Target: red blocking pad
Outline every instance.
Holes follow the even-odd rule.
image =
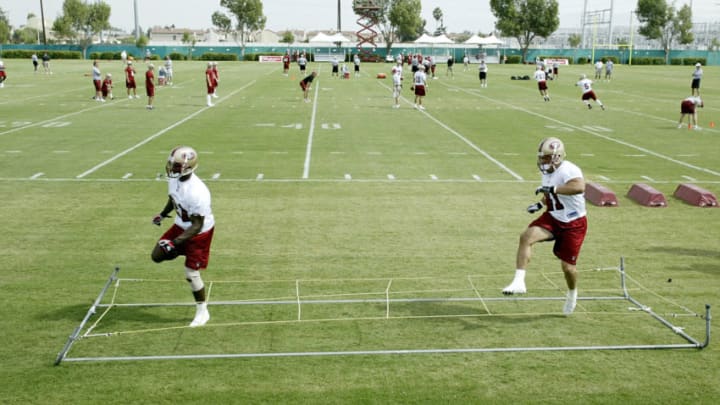
[[[618,205],[618,202],[615,193],[609,189],[599,184],[590,182],[591,183],[586,183],[585,192],[585,198],[593,204],[597,206],[608,207],[614,207]]]
[[[641,183],[633,184],[628,193],[628,197],[642,205],[652,207],[666,207],[667,203],[663,194],[649,185]]]
[[[689,204],[700,207],[717,207],[718,205],[717,199],[713,193],[693,184],[683,183],[679,184],[673,195]]]

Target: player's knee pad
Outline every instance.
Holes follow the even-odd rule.
[[[186,275],[186,279],[190,284],[192,292],[198,291],[204,288],[204,284],[199,271],[190,269],[189,268],[185,268]]]

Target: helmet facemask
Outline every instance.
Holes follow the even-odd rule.
[[[197,168],[198,160],[196,151],[192,148],[184,146],[177,147],[172,150],[166,164],[166,173],[168,178],[180,178],[192,174],[195,170]]]
[[[539,146],[537,156],[537,165],[540,171],[544,174],[551,173],[561,165],[565,157],[565,152],[563,143],[558,138],[550,137],[552,138],[547,138],[542,141]]]

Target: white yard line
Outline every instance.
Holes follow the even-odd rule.
[[[662,154],[634,144],[618,139],[612,137],[584,127],[579,127],[557,119],[516,106],[502,101],[479,94],[475,91],[468,90],[454,87],[444,84],[447,88],[454,88],[471,95],[484,99],[493,103],[502,105],[512,109],[526,113],[576,130],[603,139],[634,149],[664,160],[692,169],[720,177],[720,172],[706,168],[697,166]]]
[[[312,147],[314,135],[315,123],[317,109],[318,91],[320,87],[318,82],[315,86],[315,92],[313,102],[312,112],[310,125],[307,144],[306,149],[306,155],[304,164],[303,171],[302,179],[308,179],[310,170]]]
[[[86,171],[75,177],[81,179],[103,167],[126,155],[171,130],[179,126],[198,115],[213,107],[208,107],[206,106],[192,114],[162,130],[154,134],[133,146],[106,160]],[[252,85],[255,84],[255,80],[243,86],[224,97],[219,100],[216,104],[219,104],[233,96],[239,92]]]
[[[521,176],[513,171],[498,160],[493,157],[487,152],[480,148],[471,141],[458,132],[453,129],[430,114],[425,110],[419,110],[419,112],[423,114],[431,120],[461,140],[475,151],[479,153],[515,178],[520,181],[524,180]],[[390,91],[393,91],[390,87],[378,81],[377,83],[381,86]],[[402,99],[408,104],[413,105],[410,101],[403,96]]]

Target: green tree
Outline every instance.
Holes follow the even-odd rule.
[[[720,48],[720,40],[717,38],[713,38],[708,47],[709,50],[712,51],[718,51]]]
[[[279,42],[284,43],[291,44],[295,42],[295,38],[293,33],[291,31],[287,30],[282,35],[282,37]]]
[[[668,63],[672,44],[675,40],[681,44],[688,44],[693,42],[694,38],[691,31],[692,27],[692,12],[689,6],[685,5],[678,10],[675,9],[674,4],[669,4],[664,0],[639,0],[637,4],[636,15],[641,24],[638,32],[646,38],[659,41],[665,52],[665,62]]]
[[[102,31],[111,28],[109,21],[111,10],[110,6],[102,0],[91,4],[85,3],[79,0],[66,0],[63,4],[63,12],[55,21],[53,25],[53,29],[58,37],[65,38],[82,46],[83,50],[83,55],[85,55],[88,47],[93,43],[93,38],[97,35],[102,36]]]
[[[232,31],[232,20],[226,15],[219,11],[217,11],[212,14],[211,19],[212,23],[216,28],[218,32],[224,35],[225,39],[227,39],[227,37]]]
[[[410,41],[418,38],[418,30],[424,29],[424,21],[421,17],[422,6],[420,0],[393,0],[389,12],[387,20],[393,28],[393,33],[392,38],[402,42]]]
[[[6,14],[4,10],[0,7],[0,43],[9,43],[11,36],[11,27],[9,23],[9,19]]]
[[[466,30],[458,34],[453,38],[456,43],[463,43],[469,39],[474,34],[471,32]]]
[[[190,45],[188,51],[188,60],[192,60],[192,52],[195,45],[197,41],[194,35],[193,35],[188,31],[184,31],[183,34],[181,41],[183,44]]]
[[[149,42],[149,37],[144,34],[141,33],[139,37],[135,40],[135,46],[143,51],[143,55],[144,54],[144,50],[147,46]]]
[[[30,27],[23,27],[23,28],[15,30],[12,35],[12,42],[18,44],[33,44],[38,43],[39,38],[39,34],[38,30]]]
[[[582,42],[582,36],[579,34],[575,33],[568,36],[568,43],[571,48],[578,48]]]
[[[444,15],[442,11],[439,7],[436,7],[433,11],[433,18],[434,18],[436,22],[436,26],[435,35],[436,36],[443,34],[446,32],[446,28],[444,26],[443,17]]]
[[[557,0],[490,0],[490,5],[493,13],[497,19],[495,26],[503,36],[516,38],[521,47],[523,60],[526,60],[528,48],[536,37],[546,38],[556,31],[559,26],[559,8]]]
[[[235,34],[236,42],[238,38],[241,45],[242,54],[244,56],[246,40],[251,31],[262,30],[265,26],[267,19],[263,14],[263,5],[261,0],[221,0],[220,5],[228,9],[231,14],[234,15],[237,21]]]

